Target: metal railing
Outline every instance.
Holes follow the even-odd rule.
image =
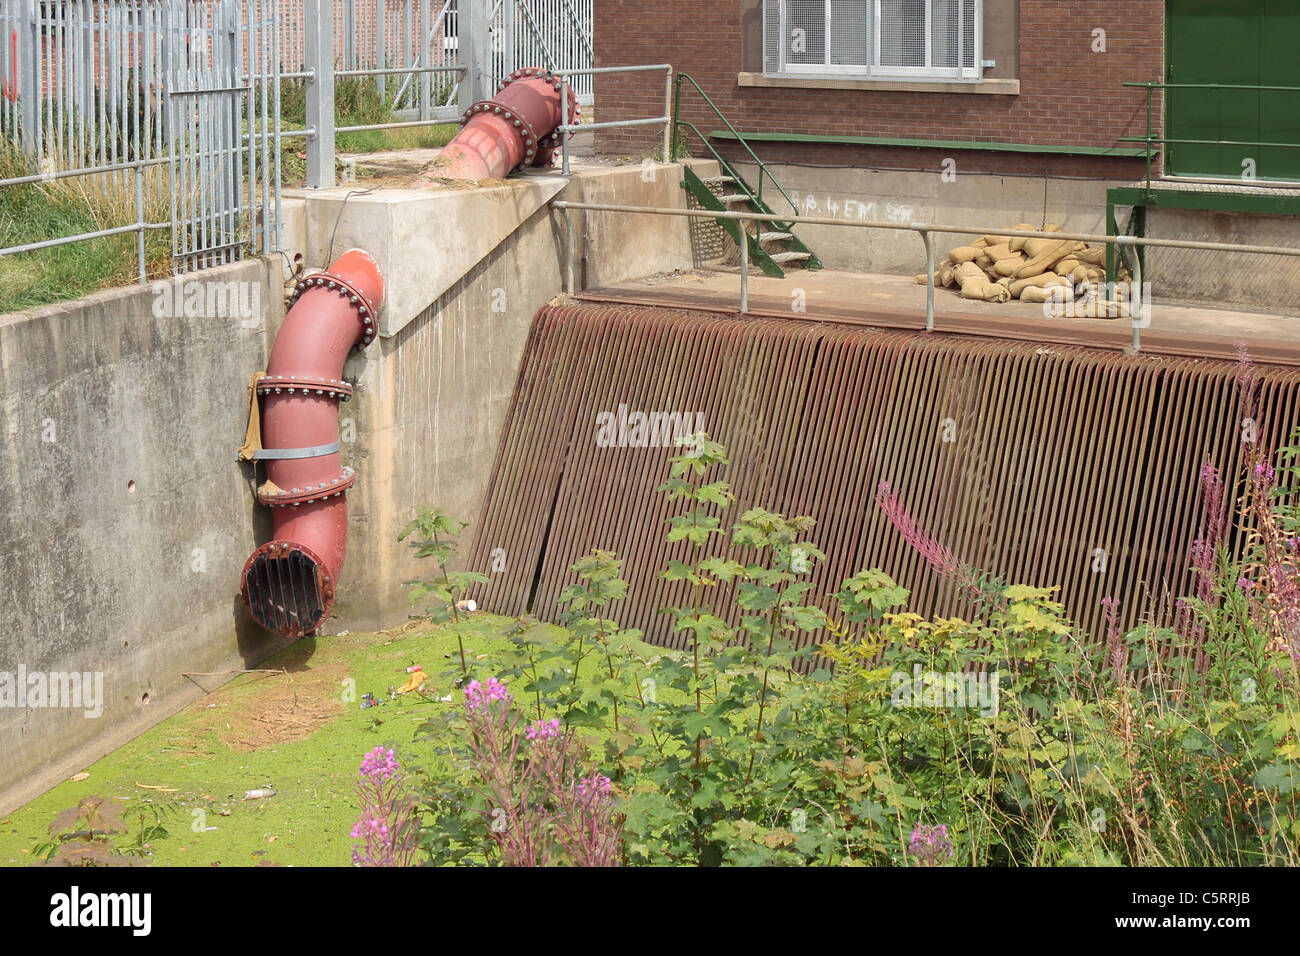
[[[335,134],[428,127],[457,121],[474,103],[484,100],[518,67],[540,67],[577,80],[574,85],[580,105],[591,104],[590,77],[609,70],[587,68],[595,60],[592,39],[593,0],[292,0],[305,10],[301,70],[292,75],[306,80],[307,105],[306,184],[314,188],[334,186]],[[339,126],[334,119],[336,77],[373,78],[381,98],[392,107],[393,121]],[[440,75],[455,77],[430,106],[430,78]],[[390,101],[386,93],[388,79],[402,78]],[[418,106],[411,101],[418,80],[422,92]],[[412,15],[410,4],[416,4],[419,12]]]
[[[151,223],[145,219],[144,180],[144,168],[167,164],[170,160],[163,158],[150,160],[138,160],[130,162],[0,179],[0,187],[25,185],[80,177],[104,175],[131,170],[134,175],[134,195],[135,223],[84,233],[54,238],[0,249],[0,257],[52,248],[72,243],[136,232],[137,279],[143,284],[147,279],[145,235],[148,231],[170,229],[172,222]]]
[[[1121,86],[1145,89],[1146,135],[1142,137],[1121,136],[1116,139],[1121,142],[1145,143],[1146,160],[1145,188],[1150,190],[1152,181],[1152,159],[1159,151],[1155,147],[1159,145],[1241,146],[1265,148],[1285,148],[1300,149],[1300,143],[1275,143],[1217,139],[1209,140],[1158,137],[1153,134],[1153,90],[1160,89],[1234,90],[1244,92],[1283,92],[1300,93],[1300,87],[1267,85],[1196,83],[1169,83],[1157,81],[1134,82],[1126,80]]]
[[[669,153],[671,134],[671,109],[673,69],[670,63],[625,67],[610,67],[568,71],[560,73],[562,123],[556,130],[561,133],[562,173],[566,176],[571,175],[569,137],[572,132],[663,124],[663,145],[665,162],[670,162]],[[572,125],[569,107],[570,77],[576,77],[661,71],[665,71],[665,111],[663,116]]]
[[[172,271],[181,272],[237,260],[249,251],[266,252],[280,248],[281,143],[301,140],[309,187],[335,184],[335,134],[420,127],[453,122],[518,66],[540,66],[564,75],[583,105],[592,102],[591,77],[600,73],[672,68],[592,69],[592,0],[5,0],[0,5],[0,139],[19,145],[33,174],[0,180],[0,188],[81,176],[117,177],[119,189],[137,189],[135,223],[75,236],[50,237],[0,250],[0,257],[133,231],[172,228]],[[335,80],[372,80],[390,122],[340,124],[336,115]],[[163,188],[142,170],[165,165],[170,224],[147,222],[145,196],[155,198]],[[303,95],[302,129],[284,118],[286,82]]]
[[[972,227],[925,223],[906,224],[886,221],[854,221],[794,215],[783,220],[791,223],[914,232],[920,235],[925,247],[927,266],[925,331],[934,332],[935,261],[933,234],[984,235],[1081,241],[1110,245],[1152,247],[1276,255],[1300,258],[1300,248],[1248,245],[1228,243],[1153,239],[1124,235],[1101,236],[1083,233],[1012,230],[999,227]],[[550,206],[564,213],[567,239],[565,289],[570,296],[575,293],[576,234],[571,214],[573,210],[764,222],[772,220],[769,214],[730,212],[552,200]],[[1132,321],[1132,348],[1136,352],[1141,350],[1142,277],[1140,260],[1136,256],[1132,285],[1134,292],[1129,304]],[[748,261],[744,243],[738,243],[741,250],[739,285],[740,313],[748,312]]]
[[[414,0],[415,7],[400,0],[293,0],[301,6],[301,70],[280,74],[280,79],[305,79],[306,184],[313,189],[335,186],[336,134],[424,127],[448,123],[461,111],[454,104],[457,98],[476,91],[463,81],[472,71],[460,62],[462,31],[486,33],[487,0],[460,0],[461,11],[453,8],[454,0]],[[381,123],[338,125],[336,117],[336,80],[340,78],[374,78],[378,95],[399,119]],[[447,94],[434,97],[431,79],[439,75],[455,75]],[[390,101],[386,92],[389,77],[402,77]],[[468,43],[469,48],[483,54],[476,43]]]
[[[0,77],[4,78],[0,110],[0,139],[19,148],[32,174],[0,179],[0,189],[82,177],[91,195],[134,189],[134,223],[13,245],[0,251],[5,256],[132,232],[137,232],[137,274],[145,279],[144,233],[170,227],[172,234],[171,271],[181,272],[237,261],[250,249],[265,252],[279,245],[279,29],[287,0],[8,0],[0,8]],[[169,205],[170,223],[147,222],[148,199]],[[165,167],[166,176],[144,176],[151,167]]]
[[[682,82],[689,82],[748,155],[759,171],[758,179],[754,193],[759,203],[763,202],[763,185],[766,177],[793,209],[797,210],[798,206],[785,191],[764,162],[759,158],[739,131],[732,124],[691,75],[683,72],[677,75],[673,114],[673,132],[670,157],[667,161],[675,161],[683,144],[678,134],[680,127],[693,131],[715,160],[725,168],[731,165],[716,149],[696,125],[680,118]],[[779,222],[783,224],[789,220],[783,219]]]

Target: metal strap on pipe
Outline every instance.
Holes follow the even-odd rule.
[[[329,444],[296,448],[260,449],[254,453],[253,459],[273,459],[277,460],[302,459],[320,457],[339,452],[341,448],[340,440]]]

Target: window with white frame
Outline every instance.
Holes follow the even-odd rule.
[[[764,74],[771,76],[829,75],[870,79],[979,80],[982,0],[764,0]]]

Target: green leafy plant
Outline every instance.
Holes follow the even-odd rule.
[[[417,514],[398,535],[399,542],[409,537],[418,559],[433,558],[439,572],[432,581],[408,581],[410,603],[424,605],[424,617],[436,625],[451,622],[457,637],[462,677],[469,674],[460,628],[462,601],[466,590],[476,583],[487,583],[489,579],[484,574],[468,571],[452,571],[448,569],[457,553],[459,535],[467,524],[437,509],[422,505],[416,508]]]
[[[813,520],[752,505],[726,525],[736,500],[721,473],[728,465],[725,448],[695,435],[669,462],[668,562],[661,575],[680,649],[651,647],[615,619],[627,590],[618,556],[598,549],[576,562],[560,600],[560,626],[523,616],[508,627],[508,644],[486,662],[535,725],[561,727],[576,746],[602,744],[623,863],[683,865],[1239,865],[1300,863],[1300,816],[1296,783],[1300,744],[1296,667],[1271,600],[1241,582],[1255,579],[1272,588],[1290,560],[1275,547],[1234,563],[1222,542],[1193,556],[1202,583],[1176,627],[1149,620],[1122,631],[1116,602],[1106,603],[1107,633],[1097,641],[1070,622],[1054,588],[1003,583],[996,575],[969,567],[916,523],[899,495],[888,488],[876,498],[907,542],[972,598],[973,618],[927,618],[906,610],[910,594],[881,569],[866,569],[843,581],[827,610],[814,601],[813,573],[825,556],[813,540]],[[489,808],[464,749],[444,745],[424,774],[436,823],[426,831],[426,850],[434,862],[496,862],[495,840],[483,823]],[[1292,534],[1300,525],[1292,500],[1270,492],[1266,506],[1257,488],[1243,508],[1269,507],[1273,527]],[[454,581],[446,580],[441,600],[454,599]]]
[[[59,813],[49,826],[50,840],[35,847],[35,854],[52,866],[132,866],[149,853],[149,846],[152,841],[169,837],[165,822],[176,810],[174,803],[143,800],[128,804],[91,795]],[[124,840],[118,838],[130,832],[129,819],[138,821],[135,833]]]

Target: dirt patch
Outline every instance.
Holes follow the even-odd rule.
[[[348,674],[344,664],[328,664],[308,670],[289,671],[284,675],[266,675],[252,694],[224,705],[201,721],[216,732],[219,740],[236,752],[245,753],[307,737],[327,722],[344,712],[341,682]]]

